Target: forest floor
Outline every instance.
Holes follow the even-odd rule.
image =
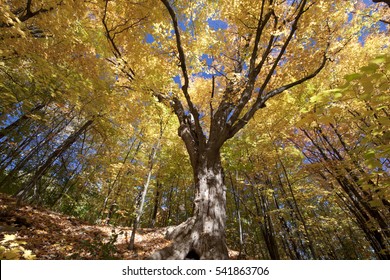
[[[131,235],[131,228],[125,227],[115,227],[111,225],[93,225],[77,219],[39,207],[22,204],[17,207],[15,199],[0,193],[0,259],[38,259],[42,260],[91,259],[110,259],[133,260],[146,259],[155,250],[168,246],[171,242],[164,237],[167,228],[140,228],[136,234],[134,251],[126,249]],[[230,257],[234,259],[238,252],[229,251]]]

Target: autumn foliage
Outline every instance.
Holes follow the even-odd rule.
[[[192,250],[204,259],[390,259],[390,101],[389,8],[386,1],[252,1],[248,0],[220,1],[142,1],[0,0],[0,192],[0,259],[108,259],[183,258]]]

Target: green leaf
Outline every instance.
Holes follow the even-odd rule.
[[[352,73],[354,74],[349,74],[344,77],[348,82],[350,82],[354,80],[356,80],[362,77],[362,74],[358,73]]]
[[[386,55],[381,55],[375,58],[376,59],[371,60],[371,63],[378,64],[384,63],[386,60]]]
[[[368,73],[375,73],[376,71],[379,67],[377,64],[371,63],[370,64],[359,69],[362,71]]]

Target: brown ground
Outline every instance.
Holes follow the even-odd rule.
[[[57,213],[38,207],[26,205],[17,206],[15,200],[3,194],[0,194],[0,257],[6,258],[10,256],[14,256],[17,254],[6,254],[4,257],[4,247],[7,253],[14,248],[18,248],[22,250],[12,250],[18,254],[18,258],[22,259],[26,257],[25,251],[30,250],[35,259],[119,259],[128,260],[145,259],[155,250],[169,245],[170,241],[164,239],[166,228],[149,228],[139,229],[135,242],[136,251],[131,251],[126,248],[131,235],[131,229],[127,227],[114,227],[110,225],[91,225],[72,217]],[[233,259],[238,252],[231,251],[230,254]],[[14,239],[11,241],[5,241],[9,239]]]

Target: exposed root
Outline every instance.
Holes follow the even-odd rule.
[[[186,221],[175,227],[171,228],[168,229],[166,235],[166,239],[173,240],[187,235],[192,231],[190,230],[194,227],[195,221],[195,217],[192,217],[186,220]]]
[[[150,259],[155,260],[163,260],[176,259],[183,260],[186,256],[190,250],[191,246],[191,230],[195,223],[195,218],[193,217],[188,219],[184,222],[176,227],[167,230],[166,237],[168,239],[173,240],[172,244],[162,249],[157,251],[150,256]]]
[[[194,216],[176,227],[167,231],[166,238],[172,240],[171,245],[155,252],[148,258],[154,260],[170,260],[177,259],[175,260],[194,259],[228,259],[228,253],[226,245],[222,238],[217,238],[214,236],[207,236],[202,233],[202,224]]]

